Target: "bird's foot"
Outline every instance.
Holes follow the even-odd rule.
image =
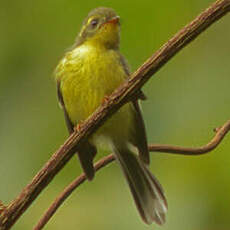
[[[80,132],[81,131],[83,122],[81,121],[79,122],[78,123],[74,128],[74,131]]]
[[[109,95],[105,95],[102,100],[102,104],[104,104],[108,102],[109,100]]]

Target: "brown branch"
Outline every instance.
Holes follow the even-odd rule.
[[[79,145],[101,126],[105,121],[123,105],[133,97],[138,91],[149,79],[156,72],[177,53],[211,25],[230,11],[230,0],[218,0],[190,23],[181,30],[151,57],[135,72],[131,75],[130,79],[117,89],[102,106],[100,106],[90,118],[86,120],[82,126],[82,129],[78,132],[74,132],[57,151],[26,187],[23,190],[20,195],[8,205],[4,213],[0,215],[0,229],[5,230],[9,229],[25,211],[30,206],[33,201],[72,157],[75,152],[70,150],[75,146]]]
[[[185,155],[196,156],[207,153],[211,151],[217,147],[221,142],[225,136],[230,130],[230,120],[229,120],[221,127],[217,130],[216,129],[216,134],[211,141],[207,144],[203,146],[195,148],[188,148],[176,146],[166,145],[161,145],[153,144],[149,146],[149,151],[156,152],[164,152],[176,154],[181,154]],[[71,183],[64,189],[64,191],[59,194],[55,200],[47,210],[33,230],[41,230],[45,226],[61,205],[71,194],[78,187],[86,180],[86,178],[85,174],[82,174],[79,176]],[[95,171],[97,171],[110,163],[115,160],[114,156],[115,155],[111,154],[107,156],[98,161],[95,165]]]
[[[57,210],[61,205],[71,194],[71,193],[87,179],[84,173],[81,174],[81,175],[77,177],[74,181],[67,186],[62,193],[58,196],[45,213],[40,220],[33,230],[41,230],[55,213]],[[94,165],[95,171],[97,171],[115,160],[114,155],[112,154],[109,155],[101,159]]]
[[[4,212],[6,210],[6,206],[3,204],[1,200],[0,201],[0,214]]]
[[[218,146],[225,136],[230,130],[230,120],[228,120],[223,126],[215,129],[213,130],[217,133],[216,134],[212,140],[207,144],[203,146],[195,148],[189,148],[177,146],[167,145],[154,144],[149,146],[149,151],[158,152],[160,152],[174,154],[186,155],[197,156],[208,153],[209,152],[216,148]]]

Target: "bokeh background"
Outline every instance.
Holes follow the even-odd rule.
[[[214,1],[210,0],[177,0],[153,1],[149,0],[135,1],[109,0],[79,1],[73,0],[5,1],[1,0],[0,15],[0,159],[0,199],[5,203],[10,202],[32,178],[68,136],[64,122],[63,115],[57,103],[55,83],[52,76],[53,71],[66,49],[72,45],[83,19],[91,9],[100,6],[108,6],[113,8],[121,15],[122,28],[121,51],[126,56],[134,70],[175,33]],[[197,157],[189,157],[155,153],[151,154],[151,168],[164,187],[169,205],[167,223],[162,227],[145,225],[141,221],[119,167],[113,163],[99,172],[93,182],[84,184],[78,188],[57,212],[45,229],[49,230],[74,229],[89,230],[102,229],[149,229],[176,230],[180,229],[193,230],[229,230],[230,206],[230,136],[227,136],[220,146],[210,154]],[[149,143],[164,143],[185,146],[199,146],[207,143],[213,136],[213,128],[220,126],[230,118],[230,67],[230,15],[227,15],[204,33],[175,57],[154,76],[143,88],[149,99],[143,103],[143,108]],[[20,219],[13,229],[20,230],[31,229],[49,205],[68,183],[82,172],[76,157],[74,157]],[[101,152],[98,157],[108,154]]]

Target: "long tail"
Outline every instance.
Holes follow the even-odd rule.
[[[114,150],[116,154],[116,157],[120,164],[128,183],[138,210],[142,218],[145,223],[150,224],[154,222],[161,225],[165,222],[165,214],[167,211],[167,203],[162,187],[154,176],[139,158],[131,152],[131,150],[127,146],[123,147],[115,146]]]

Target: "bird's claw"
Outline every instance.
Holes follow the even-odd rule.
[[[102,104],[108,103],[107,102],[109,101],[109,97],[110,96],[106,95],[103,97]]]
[[[82,128],[82,123],[84,122],[80,122],[74,127],[74,131],[80,132]]]

